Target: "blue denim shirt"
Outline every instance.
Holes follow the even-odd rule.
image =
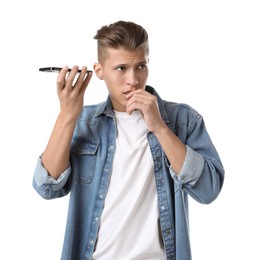
[[[69,168],[63,172],[57,181],[50,177],[39,159],[34,173],[33,186],[40,195],[46,199],[58,198],[70,194],[69,208],[61,260],[89,260],[93,254],[109,182],[111,175],[114,156],[116,149],[116,123],[110,97],[107,101],[97,105],[85,106],[77,122],[71,145],[70,162]],[[154,175],[156,183],[161,231],[167,260],[191,260],[191,253],[188,226],[188,195],[201,203],[209,203],[216,199],[223,185],[224,170],[218,154],[206,130],[202,116],[188,105],[175,103],[162,100],[152,87],[148,86],[145,89],[157,97],[161,116],[167,125],[180,139],[186,146],[187,152],[184,164],[179,175],[177,176],[168,161],[155,135],[150,131],[147,136],[154,163]]]

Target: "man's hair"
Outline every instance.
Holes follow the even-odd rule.
[[[148,34],[146,30],[141,26],[135,23],[126,21],[119,21],[112,24],[104,26],[99,29],[94,37],[97,41],[98,55],[98,62],[104,62],[107,57],[106,52],[107,48],[119,49],[121,48],[126,50],[131,51],[144,48],[147,54],[149,53]]]

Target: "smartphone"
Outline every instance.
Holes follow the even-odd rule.
[[[60,72],[62,68],[60,67],[42,67],[44,68],[39,68],[39,71],[44,72]],[[80,68],[77,72],[77,73],[81,73],[81,69]],[[87,70],[87,74],[88,73],[93,71]],[[69,72],[72,70],[69,68],[68,71]]]

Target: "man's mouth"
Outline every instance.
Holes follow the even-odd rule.
[[[131,90],[123,92],[124,95],[129,95],[127,94],[131,93]]]

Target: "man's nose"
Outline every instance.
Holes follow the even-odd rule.
[[[137,79],[135,74],[134,73],[130,73],[132,74],[128,75],[127,80],[127,85],[136,86],[138,85],[139,81]]]

